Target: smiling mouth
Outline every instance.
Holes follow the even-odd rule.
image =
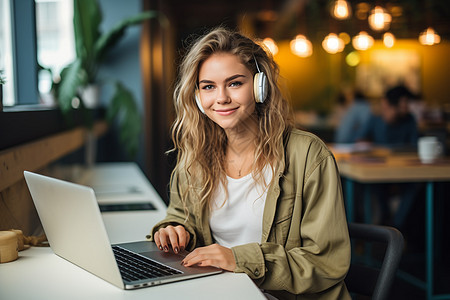
[[[239,108],[232,108],[234,109],[229,109],[215,110],[216,113],[220,115],[225,116],[229,115],[235,112]]]

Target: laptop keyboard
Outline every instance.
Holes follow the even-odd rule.
[[[124,280],[129,281],[157,278],[177,274],[182,274],[183,272],[157,262],[146,257],[130,251],[123,248],[119,246],[112,246],[115,257],[118,264],[121,275]]]

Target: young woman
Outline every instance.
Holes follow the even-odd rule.
[[[343,282],[350,263],[350,246],[340,181],[334,158],[322,141],[313,135],[293,128],[291,121],[289,104],[282,96],[278,84],[278,66],[261,46],[243,35],[223,28],[217,28],[197,40],[186,55],[180,67],[180,76],[174,95],[177,116],[172,129],[172,136],[177,154],[177,164],[171,176],[170,201],[166,218],[154,227],[151,236],[161,250],[178,252],[184,249],[192,251],[183,261],[184,266],[215,266],[232,272],[246,272],[260,288],[280,299],[297,299],[296,295],[302,294],[301,299],[348,299],[349,295]]]

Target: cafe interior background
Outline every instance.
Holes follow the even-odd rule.
[[[128,28],[119,42],[109,50],[108,54],[99,66],[97,80],[101,83],[100,104],[87,109],[95,125],[103,121],[114,92],[111,82],[120,81],[134,97],[141,120],[135,154],[130,154],[127,144],[120,136],[120,122],[114,119],[96,139],[94,162],[121,161],[135,161],[144,172],[161,197],[167,202],[167,185],[174,159],[164,153],[170,148],[170,126],[173,119],[172,92],[180,55],[191,37],[217,25],[226,25],[263,40],[272,53],[281,70],[281,83],[294,108],[297,126],[316,133],[327,143],[332,143],[334,131],[338,122],[339,96],[353,89],[362,91],[376,112],[385,89],[396,84],[404,84],[419,97],[414,115],[418,121],[421,135],[437,135],[448,152],[450,123],[450,43],[450,2],[445,0],[348,0],[279,0],[213,1],[159,0],[100,0],[102,19],[100,31],[108,31],[123,19],[146,10],[159,11],[162,15]],[[60,109],[53,89],[59,83],[61,70],[76,58],[72,20],[73,9],[71,0],[26,0],[18,1],[0,0],[0,68],[5,81],[2,85],[2,111],[0,115],[0,151],[6,151],[30,142],[80,126],[86,126],[86,119],[80,99],[71,102],[69,119]],[[48,165],[93,163],[86,156],[87,145],[60,157]],[[419,241],[423,240],[423,228],[411,219],[411,229],[406,235],[410,243],[420,235]],[[442,246],[448,253],[449,246],[444,242]],[[443,192],[448,200],[448,186]],[[418,203],[415,211],[424,210]]]

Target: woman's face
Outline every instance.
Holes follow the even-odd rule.
[[[226,131],[231,130],[239,130],[248,129],[254,125],[255,121],[251,117],[255,111],[255,102],[253,94],[253,75],[247,67],[241,63],[238,56],[226,53],[216,53],[207,58],[200,67],[199,74],[199,93],[202,106],[207,116]]]

